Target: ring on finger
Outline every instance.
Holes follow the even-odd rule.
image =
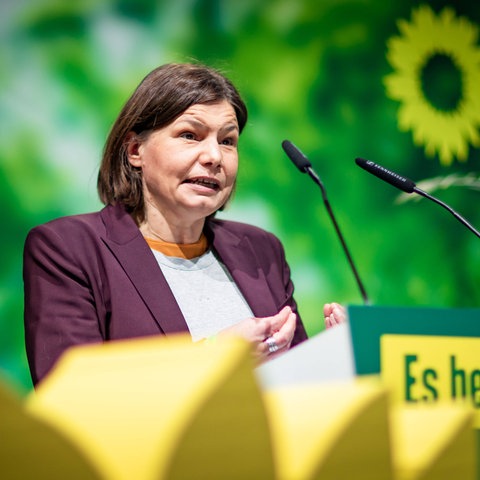
[[[269,353],[273,353],[280,349],[272,335],[266,338],[265,341],[268,347]]]

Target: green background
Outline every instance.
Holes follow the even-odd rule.
[[[198,60],[223,70],[236,83],[249,108],[250,118],[240,144],[240,172],[235,199],[223,216],[253,223],[277,234],[284,244],[296,287],[296,298],[310,336],[323,328],[322,307],[325,302],[361,303],[361,296],[325,209],[318,187],[292,165],[281,148],[282,139],[290,139],[308,156],[326,188],[334,212],[373,305],[456,307],[478,307],[480,302],[480,240],[440,207],[424,199],[397,204],[399,191],[358,168],[353,159],[358,156],[373,160],[416,181],[442,176],[473,174],[478,179],[480,149],[470,145],[468,160],[442,167],[437,156],[426,157],[423,146],[414,145],[411,131],[399,131],[397,115],[400,102],[387,98],[383,78],[394,71],[386,57],[388,39],[399,34],[398,19],[411,20],[412,9],[421,4],[413,1],[309,0],[95,0],[89,1],[3,0],[0,6],[0,122],[0,203],[2,207],[0,262],[0,370],[22,392],[31,388],[23,343],[23,321],[22,248],[29,228],[58,216],[100,209],[95,189],[96,175],[105,137],[120,108],[137,84],[151,69],[166,62]],[[479,228],[480,222],[478,181],[476,188],[455,186],[433,192]],[[446,4],[479,28],[480,4],[470,1],[426,2],[437,14]],[[428,99],[442,98],[449,88],[457,88],[439,68],[423,85]]]

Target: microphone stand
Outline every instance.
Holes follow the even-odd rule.
[[[415,186],[414,185],[413,191],[422,196],[429,199],[438,204],[444,208],[448,211],[458,220],[465,226],[473,232],[476,236],[480,238],[480,232],[477,230],[464,218],[449,206],[447,204],[431,195]]]
[[[365,289],[363,284],[358,273],[339,227],[336,220],[327,197],[326,190],[322,182],[319,177],[316,173],[309,165],[305,165],[304,170],[313,180],[320,188],[322,193],[322,198],[330,218],[333,224],[341,243],[345,254],[353,272],[363,300],[365,305],[368,305],[370,303]]]

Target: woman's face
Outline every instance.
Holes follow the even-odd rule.
[[[127,148],[130,164],[142,169],[143,185],[146,213],[151,209],[157,210],[167,221],[182,222],[192,222],[203,219],[217,210],[226,202],[232,191],[236,179],[238,164],[238,156],[237,147],[239,135],[238,123],[234,109],[226,100],[219,103],[207,104],[196,104],[190,107],[170,124],[161,129],[154,131],[142,142],[132,133]]]

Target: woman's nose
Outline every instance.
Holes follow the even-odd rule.
[[[216,166],[220,165],[222,160],[222,152],[219,144],[218,143],[217,139],[205,139],[202,143],[202,149],[200,155],[200,161],[202,164]]]

